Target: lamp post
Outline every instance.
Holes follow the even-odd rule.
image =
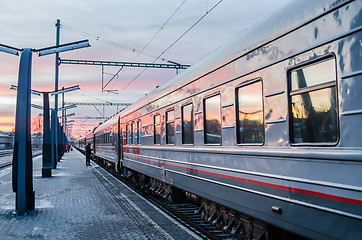
[[[13,155],[13,163],[12,180],[13,190],[16,194],[16,213],[19,215],[23,215],[29,211],[34,210],[35,204],[35,194],[33,190],[32,154],[31,139],[31,76],[32,52],[38,52],[40,56],[58,52],[67,51],[90,46],[87,39],[86,41],[76,42],[37,50],[28,48],[20,49],[0,44],[0,51],[14,55],[18,55],[18,52],[22,52],[20,59],[18,79],[17,104],[16,109],[15,132],[15,139]]]
[[[31,131],[31,87],[31,71],[32,53],[31,49],[27,48],[22,51],[20,61],[18,81],[17,101],[15,127],[15,139],[13,157],[13,169],[12,173],[13,185],[13,191],[16,192],[16,210],[18,215],[24,215],[26,211],[33,210],[35,206],[35,193],[33,189],[32,160]]]
[[[58,123],[52,123],[52,127],[50,127],[50,121],[49,94],[55,95],[80,89],[78,84],[67,88],[63,88],[63,90],[55,92],[55,91],[50,92],[31,90],[31,93],[39,96],[43,93],[43,107],[31,103],[31,107],[38,109],[43,110],[43,144],[42,161],[43,159],[42,166],[42,177],[51,177],[51,169],[56,167],[56,160],[55,162],[56,156],[54,155],[55,151],[55,140],[51,140],[52,137],[55,138],[55,134],[51,134],[51,128],[55,133],[57,124]],[[14,90],[18,90],[18,87],[12,84],[10,89]],[[60,145],[64,145],[64,141],[57,141],[63,144]],[[76,105],[68,106],[68,107],[76,107]],[[61,137],[64,135],[60,134],[59,136]],[[58,109],[61,110],[63,109]]]
[[[52,175],[51,168],[52,170],[52,160],[51,156],[52,150],[51,140],[50,125],[49,101],[49,93],[47,92],[43,92],[43,103],[44,107],[43,112],[43,147],[42,158],[43,162],[42,171],[42,177],[51,177]]]
[[[62,116],[64,116],[64,110],[76,107],[75,105],[65,107],[64,104],[64,93],[65,93],[79,89],[79,85],[69,87],[65,88],[63,87],[61,91],[57,90],[58,89],[57,80],[57,72],[56,74],[56,89],[53,93],[51,94],[55,96],[55,107],[56,113],[58,110],[62,110]],[[56,155],[55,156],[57,161],[60,161],[61,155],[64,151],[64,149],[59,149],[58,147],[62,144],[62,148],[65,148],[65,145],[58,142],[60,140],[61,136],[59,134],[58,136],[59,130],[56,125],[55,130],[55,143],[56,141],[55,147],[56,145],[55,153]],[[58,108],[58,94],[62,94],[63,96],[63,104],[62,108]],[[81,42],[81,44],[85,44],[83,43]],[[60,45],[63,46],[65,45]]]

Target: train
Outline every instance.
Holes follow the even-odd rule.
[[[362,239],[362,95],[362,0],[293,0],[267,19],[255,25],[133,104],[101,124],[77,142],[77,147],[84,148],[85,143],[91,143],[96,159],[122,173],[122,175],[143,188],[149,188],[164,198],[176,201],[181,195],[200,202],[202,217],[239,239],[295,239],[299,237],[313,239]]]

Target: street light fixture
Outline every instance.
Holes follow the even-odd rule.
[[[86,47],[90,47],[89,40],[84,40],[80,41],[64,44],[56,46],[49,47],[36,50],[33,51],[38,53],[39,56],[43,56],[56,53],[62,52],[69,51]]]
[[[79,85],[74,85],[76,86],[70,86],[72,87],[65,88],[61,90],[51,92],[51,95],[57,95],[59,94],[68,92],[80,89]]]
[[[1,44],[0,45],[0,51],[3,52],[8,53],[14,55],[19,55],[19,51],[21,51],[24,49],[20,49],[5,45]]]
[[[74,113],[73,113],[59,117],[61,119],[73,116],[76,114]]]
[[[73,121],[75,120],[70,120],[66,122],[63,122],[62,124],[63,126],[69,123],[75,122]]]
[[[31,94],[39,96],[41,95],[41,92],[35,90],[31,90]],[[18,90],[18,87],[15,85],[11,85],[10,89],[14,90]]]
[[[66,110],[71,109],[77,107],[77,105],[69,105],[71,106],[61,107],[63,108],[58,108],[58,111]]]
[[[31,103],[31,107],[41,110],[43,110],[43,107],[38,105],[32,104]]]

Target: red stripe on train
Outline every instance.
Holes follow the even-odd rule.
[[[308,190],[290,187],[273,184],[254,180],[237,177],[221,174],[190,168],[182,167],[180,166],[163,163],[158,162],[150,160],[143,159],[137,158],[139,160],[151,163],[156,163],[156,164],[170,167],[185,170],[191,171],[208,175],[212,176],[221,177],[219,178],[229,179],[241,182],[249,183],[257,185],[271,188],[276,189],[292,192],[317,197],[334,201],[361,206],[362,206],[362,201],[360,200],[342,197],[323,193]]]

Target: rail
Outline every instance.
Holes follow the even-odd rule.
[[[167,201],[161,197],[160,198],[156,192],[156,189],[152,190],[148,188],[140,189],[136,187],[129,181],[124,178],[118,173],[114,172],[113,169],[107,167],[101,164],[101,162],[93,159],[93,161],[120,181],[151,202],[185,227],[190,230],[203,239],[216,240],[222,240],[233,239],[231,235],[225,233],[217,228],[211,224],[203,220],[199,211],[200,207],[199,205],[190,202],[180,203],[171,203]],[[75,148],[79,151],[84,154],[84,149]]]
[[[13,150],[2,150],[4,151],[0,151],[0,160],[2,156],[3,157],[13,154]],[[0,163],[0,169],[8,166],[12,165],[12,161],[7,161]],[[32,157],[34,157],[38,156],[42,154],[42,151],[41,150],[37,150],[33,152]]]
[[[9,155],[13,153],[13,149],[8,149],[10,150],[1,150],[0,153],[0,157],[3,156]]]

